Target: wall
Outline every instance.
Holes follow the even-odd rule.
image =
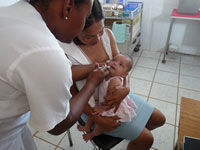
[[[167,34],[169,29],[170,15],[173,8],[177,8],[178,6],[179,0],[144,0],[143,25],[142,23],[142,41],[141,39],[142,48],[155,51],[162,51],[165,46],[165,45],[167,38]],[[200,54],[200,21],[182,20],[176,20],[174,25],[170,42],[173,44],[177,45],[179,47],[179,51],[192,53],[195,54]]]
[[[167,34],[169,29],[170,17],[173,8],[177,8],[178,6],[179,0],[128,0],[131,1],[143,1],[144,3],[143,17],[142,24],[142,33],[141,44],[143,49],[145,49],[155,51],[161,51],[165,48],[165,44],[167,39]],[[171,38],[170,43],[177,46],[180,49],[178,51],[191,53],[195,54],[199,53],[200,55],[200,21],[194,21],[176,20],[174,24],[174,25]],[[105,2],[105,0],[100,1]]]
[[[142,26],[142,33],[141,44],[143,49],[151,50],[156,51],[161,51],[164,49],[167,37],[167,34],[169,29],[170,15],[173,8],[177,8],[179,0],[138,0],[140,1],[144,1],[143,21]],[[180,51],[196,54],[200,54],[200,21],[194,21],[176,20],[173,30],[171,40],[170,42],[178,46]],[[18,0],[0,0],[0,6],[5,6]],[[100,0],[101,2],[105,2],[107,0]],[[132,0],[135,1],[137,0]]]

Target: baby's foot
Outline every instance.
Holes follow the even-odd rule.
[[[90,129],[89,128],[85,126],[77,125],[77,129],[80,131],[90,132]]]
[[[83,134],[83,138],[85,142],[87,142],[93,138],[92,134],[90,133],[86,133],[88,134]]]

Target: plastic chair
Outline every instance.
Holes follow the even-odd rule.
[[[109,150],[118,144],[124,139],[116,137],[115,137],[103,134],[100,135],[95,137],[91,140],[91,141],[95,149],[96,147],[97,146],[99,150]],[[85,124],[85,122],[80,118],[78,121],[80,125],[84,126]]]

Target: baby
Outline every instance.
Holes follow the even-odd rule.
[[[122,86],[124,81],[123,80],[128,74],[128,73],[131,69],[133,65],[132,59],[127,55],[118,54],[111,60],[106,64],[109,66],[109,71],[110,73],[108,77],[100,84],[98,98],[95,99],[95,104],[96,104],[94,108],[95,114],[97,114],[103,116],[117,116],[121,119],[118,120],[122,122],[127,122],[131,121],[132,118],[136,116],[136,115],[135,111],[136,107],[135,103],[127,96],[125,98],[120,104],[119,107],[116,112],[114,112],[115,108],[110,108],[112,109],[108,110],[109,106],[104,105],[100,105],[104,102],[104,98],[110,90],[111,91],[117,86]],[[87,117],[85,126],[82,126],[78,125],[77,127],[79,131],[85,131],[88,133],[83,135],[83,139],[87,142],[87,141],[92,139],[95,136],[97,136],[103,133],[105,131],[97,124],[96,123],[94,130],[90,131],[93,122],[91,118]]]

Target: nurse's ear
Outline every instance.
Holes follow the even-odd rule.
[[[63,13],[63,18],[66,20],[68,20],[69,16],[70,18],[70,13],[71,13],[73,8],[75,4],[74,5],[74,0],[64,0]]]

